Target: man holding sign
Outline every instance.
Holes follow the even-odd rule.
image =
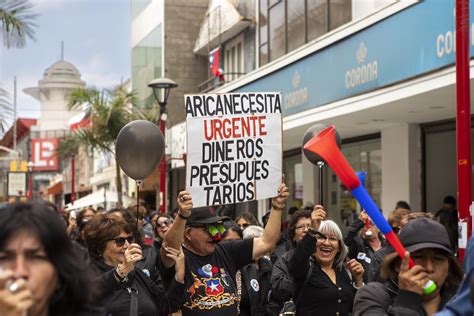
[[[182,306],[182,316],[211,315],[236,315],[239,302],[235,277],[236,271],[273,250],[279,238],[281,223],[281,213],[289,195],[287,186],[281,182],[281,124],[279,94],[224,95],[186,96],[186,111],[195,121],[188,121],[188,137],[192,134],[200,139],[188,138],[188,160],[187,191],[180,192],[177,201],[179,209],[175,222],[166,234],[161,254],[162,264],[169,269],[174,263],[165,254],[166,247],[178,247],[182,244],[186,259],[185,288],[186,303]],[[220,242],[214,233],[221,230],[222,219],[214,215],[207,206],[215,204],[225,204],[272,197],[272,210],[262,238]],[[277,186],[272,186],[272,182],[277,182]]]
[[[188,149],[186,177],[187,189],[192,195],[195,207],[230,204],[273,197],[281,181],[282,152],[281,97],[280,93],[248,93],[250,94],[186,95],[185,100]]]

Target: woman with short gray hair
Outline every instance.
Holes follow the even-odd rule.
[[[299,290],[296,301],[296,315],[347,315],[351,314],[353,302],[357,289],[363,286],[363,276],[364,270],[361,264],[355,260],[346,261],[348,251],[343,241],[342,231],[333,220],[326,220],[326,213],[322,206],[315,206],[311,214],[311,227],[298,245],[290,262],[289,269],[295,280],[295,289]]]

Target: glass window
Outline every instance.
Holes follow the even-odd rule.
[[[363,171],[367,172],[367,177],[365,181],[365,188],[376,204],[380,207],[381,201],[381,190],[382,186],[381,167],[381,143],[380,139],[370,140],[343,145],[342,152],[345,157],[355,172],[359,171]],[[326,164],[325,168],[327,171],[327,180],[329,192],[329,196],[328,203],[330,211],[330,216],[340,223],[342,227],[346,227],[356,220],[360,211],[360,206],[349,190],[344,186],[330,168]]]
[[[152,1],[153,0],[132,0],[131,3],[131,13],[132,19],[133,19],[141,13]]]
[[[305,0],[294,0],[288,3],[288,20],[287,24],[288,40],[288,50],[291,51],[297,48],[305,43]]]
[[[268,46],[266,43],[260,46],[259,59],[260,66],[264,65],[269,62],[268,50]]]
[[[162,70],[161,66],[162,62],[162,27],[160,24],[144,38],[137,46],[133,47],[132,52],[132,88],[137,92],[137,96],[140,101],[143,101],[145,106],[149,105],[153,102],[152,89],[148,88],[147,84],[155,78],[162,77]]]
[[[269,9],[268,29],[269,33],[270,54],[270,60],[274,60],[286,53],[286,43],[285,39],[286,35],[285,24],[285,5],[283,2],[279,2]]]
[[[330,0],[329,17],[329,30],[332,30],[342,25],[351,21],[352,14],[351,5],[351,0]]]
[[[259,54],[259,65],[261,66],[268,63],[268,48],[267,44],[268,38],[268,11],[267,0],[260,0],[259,3],[259,45],[260,49]]]
[[[308,19],[307,23],[308,31],[307,29],[308,35],[308,42],[326,33],[328,29],[328,25],[327,12],[328,8],[326,0],[307,0],[307,13]]]

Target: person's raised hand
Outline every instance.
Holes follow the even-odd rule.
[[[278,194],[276,197],[272,198],[272,209],[277,210],[283,210],[286,206],[286,201],[289,196],[289,192],[288,188],[285,183],[281,183],[278,189]]]
[[[135,243],[133,243],[129,245],[129,246],[125,251],[124,256],[124,260],[122,264],[121,270],[120,272],[126,276],[129,273],[134,270],[135,266],[135,264],[139,261],[143,259],[141,246]]]
[[[358,217],[360,221],[361,220],[365,225],[366,222],[369,218],[366,212],[365,211],[361,211]]]
[[[177,201],[178,209],[178,214],[181,214],[182,217],[188,217],[191,215],[191,211],[193,207],[192,197],[190,193],[186,191],[182,191],[178,194]]]
[[[175,277],[176,281],[180,283],[184,283],[185,271],[185,258],[184,251],[183,253],[181,246],[180,249],[176,249],[168,246],[165,246],[164,248],[166,256],[175,262]]]
[[[315,205],[312,212],[311,213],[311,225],[313,229],[318,230],[321,223],[321,221],[325,220],[327,215],[325,209],[324,211],[324,207],[320,205]]]
[[[429,281],[428,275],[423,267],[419,265],[415,265],[410,270],[409,265],[409,259],[410,255],[409,252],[405,252],[405,255],[402,261],[400,266],[400,270],[398,276],[398,281],[399,289],[408,291],[423,295],[423,288],[425,284]]]
[[[33,298],[30,289],[28,288],[25,280],[21,278],[14,279],[13,273],[7,270],[0,273],[0,315],[5,316],[22,316],[27,315],[27,311],[33,304]]]
[[[357,287],[361,287],[363,284],[363,279],[364,269],[361,263],[354,259],[352,259],[347,262],[348,268],[353,276],[354,282]]]

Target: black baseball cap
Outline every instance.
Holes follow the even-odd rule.
[[[199,225],[206,224],[214,224],[222,221],[226,219],[226,218],[216,216],[214,212],[213,213],[209,207],[200,207],[198,208],[193,208],[191,212],[191,214],[187,220],[186,225],[187,226]]]
[[[450,241],[446,228],[438,222],[429,218],[418,218],[409,221],[400,231],[399,236],[400,240],[408,252],[412,253],[418,250],[430,248],[431,249],[440,249],[452,255],[452,251]]]

